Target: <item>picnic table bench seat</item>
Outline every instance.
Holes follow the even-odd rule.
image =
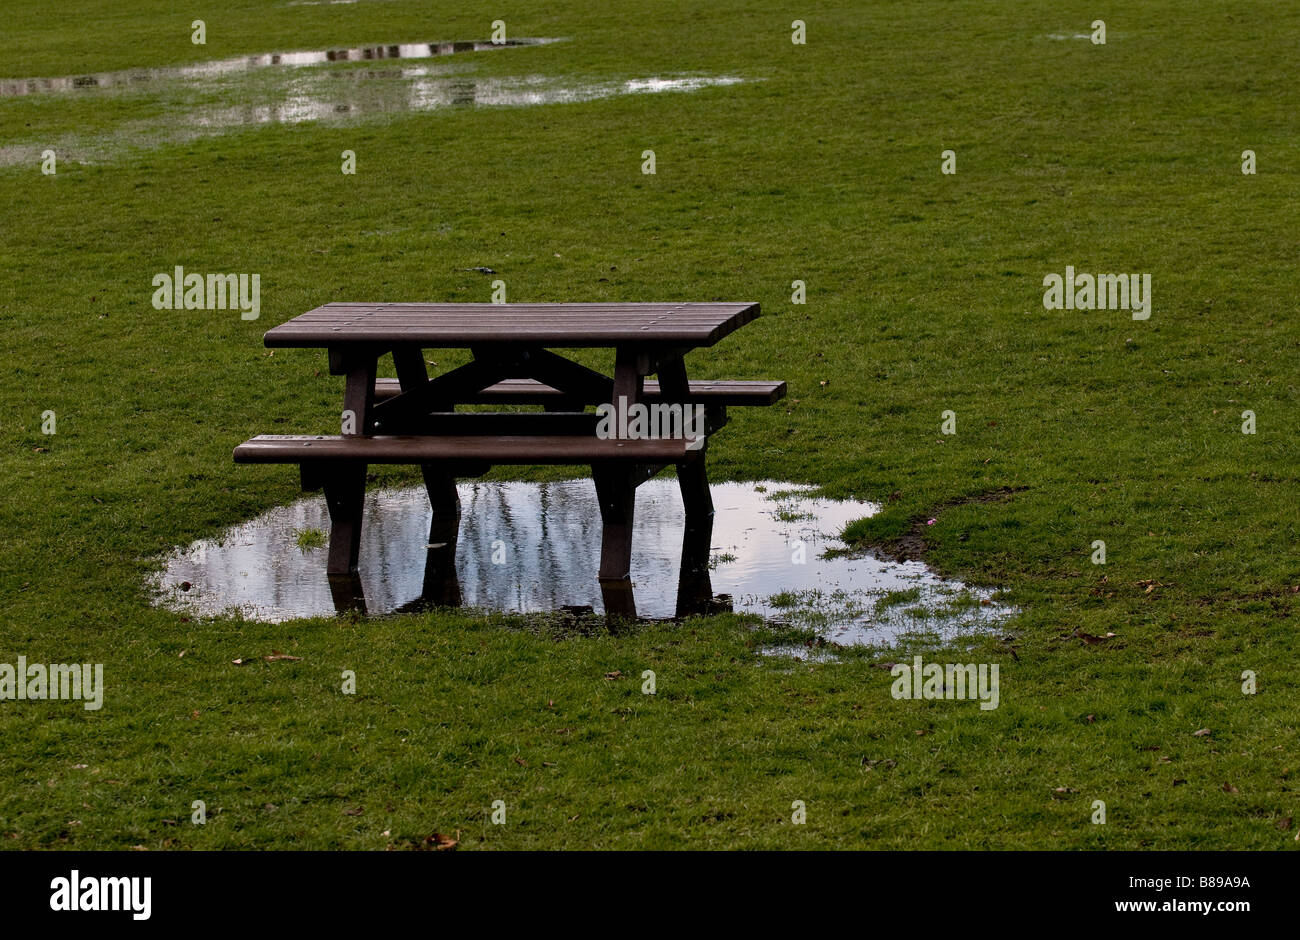
[[[688,383],[687,402],[727,406],[764,406],[773,404],[786,395],[787,389],[785,381],[747,380],[731,380],[709,381],[693,380]],[[570,399],[566,393],[532,379],[507,379],[492,385],[475,394],[464,396],[463,404],[529,404],[546,405]],[[374,395],[376,403],[397,397],[401,392],[400,380],[394,378],[378,378],[375,384]],[[647,378],[643,385],[643,401],[648,404],[663,401],[663,395],[659,381]]]
[[[374,436],[292,435],[259,435],[238,446],[233,454],[236,463],[308,463],[318,461],[355,461],[380,464],[420,464],[449,461],[474,463],[536,465],[572,465],[611,461],[675,464],[692,460],[704,441],[700,439],[651,439],[623,440],[573,434],[541,435],[537,434],[485,435],[378,435]]]
[[[690,523],[706,515],[711,525],[712,507],[703,473],[705,436],[690,438],[630,439],[602,438],[586,434],[477,434],[457,435],[259,435],[238,446],[233,453],[236,464],[299,464],[301,485],[306,490],[323,489],[332,521],[327,570],[332,577],[355,573],[359,547],[365,476],[369,464],[419,464],[437,524],[459,517],[460,507],[454,479],[484,474],[494,465],[590,465],[603,520],[601,580],[626,580],[630,560],[634,493],[638,485],[672,464],[679,472]],[[557,415],[448,415],[444,418],[551,418]],[[591,418],[595,415],[574,414],[578,418]]]

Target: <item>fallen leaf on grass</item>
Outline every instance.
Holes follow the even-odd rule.
[[[1240,793],[1239,789],[1228,782],[1224,782],[1222,789],[1224,793]]]
[[[1275,822],[1276,827],[1280,830],[1285,831],[1289,830],[1292,824],[1293,820],[1292,816],[1288,816]]]
[[[517,756],[516,755],[513,759],[515,763],[522,767],[527,767],[527,764],[525,760]]]
[[[1205,728],[1198,730],[1194,732],[1194,736],[1208,736],[1212,734],[1211,729]]]
[[[1110,631],[1104,636],[1093,635],[1076,628],[1071,636],[1081,639],[1087,644],[1095,644],[1104,642],[1118,635]]]
[[[273,650],[271,654],[263,657],[266,662],[289,661],[302,661],[302,657],[298,657],[286,654]]]
[[[361,805],[350,809],[345,810],[345,814],[351,816],[359,816],[364,813],[364,809]]]
[[[623,677],[623,673],[619,670],[615,670],[605,674],[604,677],[605,679],[610,680],[618,679]]]
[[[435,832],[424,840],[424,846],[435,851],[454,851],[459,842],[460,830],[456,830],[456,838]]]

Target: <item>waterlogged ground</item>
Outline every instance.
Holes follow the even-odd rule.
[[[0,96],[0,146],[95,145],[112,161],[1,167],[0,396],[1,647],[32,662],[104,663],[105,706],[92,714],[75,702],[0,702],[0,845],[14,849],[348,849],[427,846],[429,834],[462,832],[462,849],[851,849],[1296,850],[1300,514],[1294,221],[1300,150],[1294,67],[1300,5],[1252,0],[1217,5],[1155,0],[1113,11],[1021,1],[933,0],[801,10],[776,2],[587,4],[564,0],[501,11],[421,0],[279,3],[209,0],[193,11],[160,4],[7,0],[0,15],[5,81],[161,68],[267,53],[485,35],[498,14],[518,36],[568,36],[567,42],[423,58],[262,67],[248,81],[425,67],[448,79],[545,75],[571,86],[648,77],[744,77],[731,86],[534,107],[472,107],[229,128],[133,159],[131,127],[186,135],[188,114],[229,107],[210,80]],[[329,300],[489,300],[481,265],[508,282],[510,300],[755,300],[764,316],[689,360],[694,377],[785,379],[790,395],[773,407],[745,409],[708,447],[717,479],[794,479],[883,506],[845,532],[849,544],[907,551],[955,578],[1004,587],[1016,620],[924,660],[1000,664],[1001,703],[895,700],[886,663],[917,651],[835,651],[835,664],[754,658],[754,647],[788,634],[726,615],[583,637],[545,618],[441,609],[412,615],[283,623],[205,619],[141,603],[154,558],[301,498],[293,469],[235,467],[230,449],[253,434],[338,428],[339,386],[318,350],[265,350],[264,330]],[[1077,270],[1151,272],[1152,316],[1042,309],[1042,277],[1071,263]],[[150,278],[179,264],[192,271],[261,273],[261,320],[227,310],[152,310]],[[400,467],[375,474],[392,487],[418,479]],[[208,802],[208,825],[187,825],[194,798]],[[506,799],[511,823],[493,826],[485,809]],[[1084,38],[1098,16],[1109,23],[1105,47]],[[207,20],[208,46],[191,45],[189,22]],[[790,825],[793,799],[807,800],[807,825]],[[807,45],[791,44],[793,18],[808,22]],[[342,150],[357,151],[357,175],[340,173]],[[515,479],[558,480],[558,470],[538,467]],[[657,151],[658,175],[641,173],[643,150]],[[341,671],[356,672],[358,695],[341,693]],[[807,304],[791,304],[792,280],[806,282]],[[944,409],[956,412],[957,435],[940,433]],[[422,544],[393,554],[421,568]],[[643,671],[657,673],[658,694],[642,695]],[[709,570],[719,594],[731,563]]]
[[[29,164],[50,148],[64,158],[84,163],[116,160],[150,149],[257,125],[376,121],[397,115],[455,108],[530,106],[586,101],[622,95],[691,91],[710,86],[737,84],[740,77],[664,74],[582,81],[534,72],[510,75],[476,75],[478,54],[559,43],[559,38],[518,38],[501,42],[471,41],[396,44],[241,56],[184,66],[0,81],[0,97],[34,97],[65,105],[69,97],[123,113],[108,129],[88,133],[81,129],[0,146],[0,165]]]
[[[218,539],[200,541],[171,554],[151,585],[161,603],[175,610],[204,617],[235,613],[247,619],[277,622],[359,607],[372,614],[439,606],[468,606],[508,612],[533,613],[574,607],[607,610],[596,575],[600,546],[599,512],[589,480],[546,483],[462,483],[462,518],[457,536],[431,529],[432,515],[423,489],[379,490],[367,494],[359,591],[332,588],[324,572],[329,521],[323,497],[305,499],[230,529]],[[1012,610],[992,601],[992,592],[939,578],[918,562],[899,563],[844,554],[836,536],[851,520],[875,514],[876,504],[814,498],[808,488],[773,482],[714,484],[715,520],[698,571],[682,571],[685,529],[679,492],[674,480],[653,480],[638,489],[632,575],[637,615],[651,619],[728,608],[815,630],[827,643],[885,645],[913,633],[947,638],[1004,620]]]

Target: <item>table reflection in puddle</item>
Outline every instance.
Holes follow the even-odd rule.
[[[939,578],[919,562],[894,562],[827,551],[843,547],[836,537],[848,522],[875,514],[877,504],[814,498],[811,487],[775,482],[713,484],[715,515],[712,526],[686,529],[677,485],[672,479],[647,481],[637,491],[631,584],[598,581],[601,527],[593,484],[587,479],[542,484],[479,482],[460,484],[461,519],[434,519],[423,488],[373,491],[367,494],[359,577],[330,580],[324,570],[329,517],[322,497],[304,499],[169,554],[151,583],[159,605],[198,616],[238,615],[248,619],[276,622],[354,610],[374,615],[407,612],[436,607],[467,607],[521,613],[572,610],[656,619],[733,610],[812,629],[832,643],[888,645],[907,633],[937,634],[942,640],[1003,621],[1013,610],[992,600],[993,591]]]

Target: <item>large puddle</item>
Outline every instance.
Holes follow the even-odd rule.
[[[159,605],[195,616],[239,615],[247,619],[276,622],[352,610],[383,614],[444,605],[526,613],[578,608],[658,619],[729,609],[813,629],[830,644],[890,645],[907,635],[928,635],[943,641],[1004,621],[1013,610],[992,600],[992,591],[939,578],[919,562],[900,563],[826,552],[841,547],[836,536],[849,521],[876,513],[876,504],[812,498],[807,487],[775,482],[713,484],[715,516],[711,532],[687,532],[675,480],[650,480],[637,490],[631,598],[603,593],[598,578],[601,528],[593,484],[587,480],[548,483],[474,482],[458,486],[463,509],[459,528],[435,525],[424,489],[380,490],[367,493],[359,580],[332,584],[324,572],[329,517],[322,497],[304,499],[172,553],[150,584]]]
[[[684,92],[739,83],[742,78],[726,75],[661,75],[580,82],[553,75],[475,76],[477,57],[455,56],[462,63],[417,62],[468,53],[542,45],[562,41],[554,38],[520,38],[497,43],[485,40],[388,45],[246,56],[180,67],[132,70],[41,79],[0,80],[0,97],[51,96],[52,101],[93,99],[110,108],[114,102],[146,98],[162,106],[160,115],[124,120],[103,130],[79,130],[0,146],[0,166],[38,161],[45,149],[54,149],[60,158],[85,163],[113,160],[161,146],[187,142],[244,127],[311,122],[347,123],[388,119],[396,115],[460,108],[515,107],[580,102],[625,95]]]

